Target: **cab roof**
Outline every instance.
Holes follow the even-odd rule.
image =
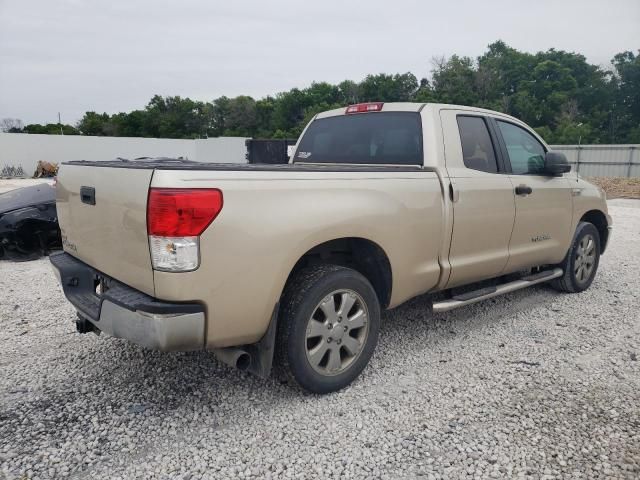
[[[487,109],[476,107],[452,104],[438,103],[397,102],[365,102],[357,105],[364,105],[365,103],[376,104],[380,104],[381,108],[367,113],[374,114],[378,112],[420,112],[426,109],[436,112],[441,110],[452,109],[486,114],[495,116],[499,116],[510,120],[516,123],[526,126],[521,120],[504,113]],[[343,115],[347,115],[347,108],[350,106],[346,106],[319,113],[313,118],[313,120]],[[351,113],[354,114],[365,114],[363,113]]]

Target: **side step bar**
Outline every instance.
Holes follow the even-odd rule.
[[[559,268],[534,274],[497,286],[484,288],[474,291],[455,296],[450,299],[434,303],[433,308],[433,313],[442,313],[453,309],[482,301],[500,295],[508,293],[540,283],[546,282],[559,277],[563,275],[563,270]]]

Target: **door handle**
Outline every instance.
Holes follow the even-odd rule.
[[[450,182],[449,187],[449,192],[450,200],[454,203],[458,201],[459,199],[459,192],[457,188],[456,190]]]
[[[94,205],[96,204],[95,197],[95,188],[93,187],[82,186],[80,190],[80,192],[81,202],[90,205]]]
[[[524,185],[519,185],[515,187],[515,191],[516,195],[526,196],[527,195],[531,194],[533,190],[530,186]]]

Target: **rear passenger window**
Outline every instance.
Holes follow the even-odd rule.
[[[496,157],[492,142],[484,118],[475,116],[458,116],[457,119],[462,148],[464,165],[470,169],[491,173],[498,173]]]

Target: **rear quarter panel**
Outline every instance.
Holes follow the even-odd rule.
[[[156,297],[178,301],[194,300],[203,302],[207,309],[207,347],[220,347],[255,342],[263,336],[293,266],[310,249],[329,240],[348,237],[366,238],[378,244],[386,253],[391,264],[393,289],[390,307],[436,286],[440,273],[439,259],[443,233],[443,208],[440,182],[435,173],[422,170],[393,172],[242,172],[169,171],[157,170],[152,181],[152,187],[221,188],[224,196],[224,209],[201,237],[201,264],[197,271],[185,273],[154,272]]]

